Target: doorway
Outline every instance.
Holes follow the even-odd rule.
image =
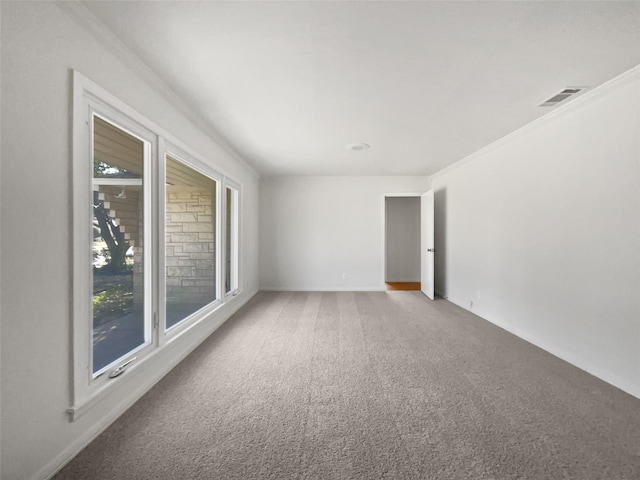
[[[405,196],[393,196],[387,195],[385,200],[385,285],[387,290],[421,290],[421,199],[419,195]]]

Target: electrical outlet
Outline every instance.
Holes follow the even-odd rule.
[[[345,280],[347,279],[347,273],[342,273],[342,279]]]

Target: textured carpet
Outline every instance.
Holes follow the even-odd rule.
[[[443,300],[432,302],[417,292],[340,293],[261,293],[217,331],[59,473],[55,479],[403,479],[640,479],[640,401]]]

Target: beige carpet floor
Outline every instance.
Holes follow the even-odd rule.
[[[262,293],[253,299],[62,470],[55,479],[155,479],[523,479],[636,480],[640,478],[640,401],[442,299],[432,303],[418,292],[326,293]]]

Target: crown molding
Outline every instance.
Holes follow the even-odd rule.
[[[503,145],[541,125],[549,122],[557,117],[596,99],[610,90],[629,81],[638,81],[636,77],[640,77],[640,65],[636,66],[593,88],[578,96],[566,104],[560,104],[551,111],[540,117],[463,158],[435,173],[428,176],[430,182],[434,179],[451,172]]]
[[[260,174],[234,147],[189,104],[173,91],[166,82],[126,45],[87,8],[80,0],[71,0],[69,1],[55,1],[56,5],[73,20],[99,41],[101,45],[108,49],[151,88],[160,95],[219,146],[223,150],[255,176],[259,178]]]

